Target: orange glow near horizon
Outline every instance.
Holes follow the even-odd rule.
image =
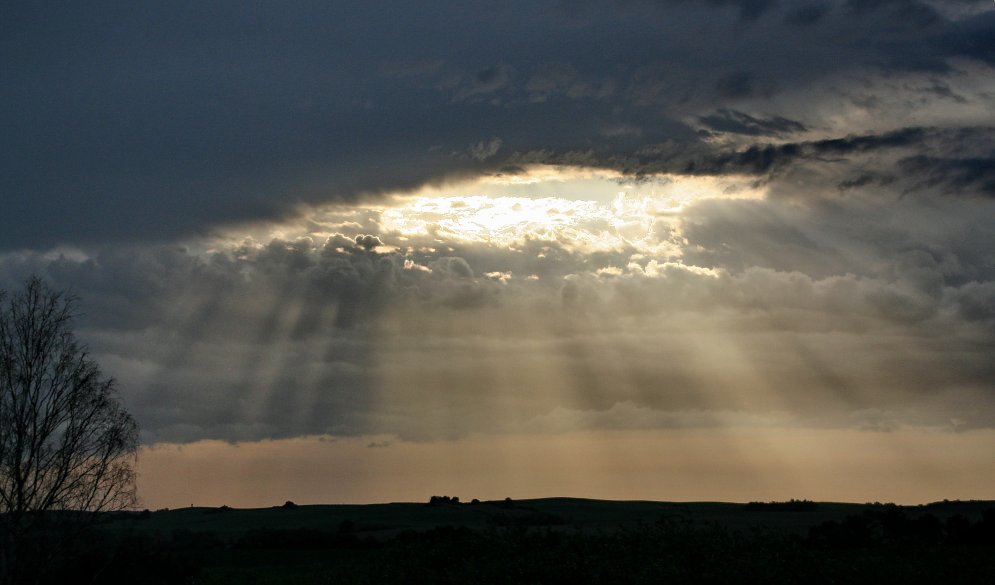
[[[151,509],[196,506],[269,507],[291,500],[299,504],[368,503],[427,500],[430,495],[458,495],[462,499],[522,499],[557,496],[628,500],[745,502],[803,498],[821,501],[923,503],[945,499],[990,499],[995,470],[990,456],[995,430],[956,432],[902,430],[886,433],[846,430],[760,429],[702,429],[653,432],[593,432],[546,435],[473,436],[453,441],[405,442],[382,436],[343,438],[314,437],[235,444],[218,441],[145,447],[141,453],[139,487],[143,505]]]

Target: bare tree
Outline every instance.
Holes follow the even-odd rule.
[[[71,518],[75,524],[94,518],[98,512],[124,509],[136,505],[134,464],[138,444],[136,423],[119,402],[113,380],[103,378],[98,366],[73,334],[74,298],[50,288],[38,278],[28,279],[23,290],[7,298],[0,290],[0,525],[3,541],[0,545],[0,580],[13,581],[30,532]]]

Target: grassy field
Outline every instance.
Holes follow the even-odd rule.
[[[89,574],[98,583],[190,584],[423,584],[734,583],[954,583],[995,583],[995,501],[943,502],[921,506],[808,502],[752,503],[617,501],[549,498],[515,501],[285,506],[258,509],[192,508],[113,515],[70,555],[48,568],[39,583],[69,583]]]
[[[463,526],[473,529],[514,526],[542,526],[585,531],[610,531],[666,520],[690,523],[700,527],[716,525],[732,530],[762,529],[802,534],[810,527],[829,521],[838,521],[875,505],[848,503],[818,503],[807,509],[794,509],[790,506],[749,506],[737,503],[703,502],[681,503],[645,501],[613,501],[570,498],[545,498],[509,502],[492,501],[431,506],[425,503],[396,503],[361,505],[309,505],[247,509],[211,508],[193,507],[130,515],[118,518],[112,525],[114,530],[129,530],[167,534],[177,530],[214,533],[224,540],[236,539],[252,529],[287,530],[298,529],[335,531],[345,522],[351,522],[356,534],[377,538],[390,537],[407,530],[422,531],[442,526]],[[930,513],[942,518],[958,514],[977,520],[985,509],[995,508],[995,501],[951,501],[919,506],[899,507],[911,515]]]

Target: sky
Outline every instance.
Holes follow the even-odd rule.
[[[546,0],[461,2],[40,2],[5,5],[0,23],[0,287],[13,292],[32,274],[79,297],[78,333],[141,427],[139,493],[145,507],[415,501],[442,494],[479,499],[560,496],[688,501],[789,499],[916,502],[995,497],[995,85],[995,4],[988,0]]]

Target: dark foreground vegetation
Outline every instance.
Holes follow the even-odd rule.
[[[427,583],[571,584],[584,583],[995,583],[995,502],[950,502],[919,506],[823,504],[800,501],[760,504],[680,504],[547,500],[461,503],[436,499],[430,505],[398,504],[379,506],[296,506],[290,503],[268,510],[190,509],[119,516],[94,530],[56,559],[49,559],[34,577],[41,583],[292,583],[407,584]]]

